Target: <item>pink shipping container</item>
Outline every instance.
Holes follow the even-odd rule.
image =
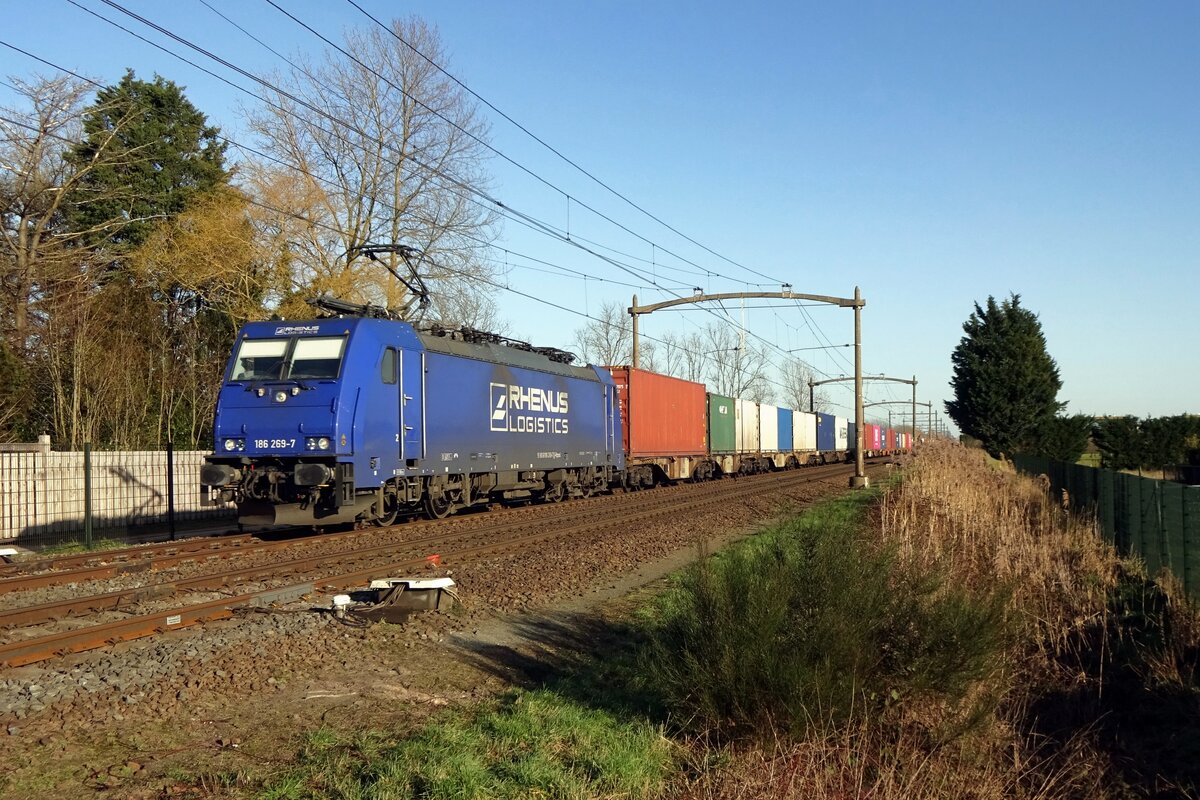
[[[864,450],[870,452],[876,452],[880,451],[882,447],[881,440],[881,426],[867,423],[866,426],[864,441]]]
[[[615,381],[623,427],[625,451],[629,457],[696,455],[706,453],[707,399],[705,385],[629,367],[607,367]]]

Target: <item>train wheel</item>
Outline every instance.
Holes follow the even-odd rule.
[[[399,514],[400,506],[398,494],[394,491],[385,490],[384,497],[384,507],[372,521],[373,524],[380,527],[385,527],[394,524]]]
[[[443,493],[434,493],[427,490],[423,502],[424,509],[427,517],[434,520],[443,519],[449,516],[453,510],[453,504],[450,498]]]
[[[543,495],[543,501],[550,503],[559,503],[566,499],[567,493],[565,482],[552,483]]]

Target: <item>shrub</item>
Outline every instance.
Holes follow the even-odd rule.
[[[663,601],[645,672],[677,709],[704,728],[730,731],[783,730],[799,735],[814,725],[841,725],[859,717],[901,708],[968,710],[972,685],[992,669],[1004,645],[1004,601],[999,593],[975,593],[948,582],[939,574],[905,566],[893,550],[875,547],[862,532],[863,511],[873,496],[859,494],[783,523],[733,549],[695,565]]]

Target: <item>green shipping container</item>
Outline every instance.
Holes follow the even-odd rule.
[[[708,439],[712,453],[733,452],[735,448],[735,420],[734,399],[710,393],[708,397]]]

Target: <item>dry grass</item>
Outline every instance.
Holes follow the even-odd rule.
[[[1116,588],[1122,568],[1113,548],[1103,542],[1094,520],[1069,514],[1047,494],[1046,482],[1019,476],[1006,469],[987,466],[985,454],[939,440],[924,447],[905,472],[904,480],[885,493],[879,513],[883,540],[899,545],[903,556],[930,568],[944,568],[961,583],[984,590],[1002,585],[1011,595],[1010,608],[1023,619],[1022,646],[1036,651],[1020,659],[1020,667],[1029,673],[1053,667],[1083,632],[1097,626],[1104,630],[1108,598]],[[1026,659],[1039,656],[1037,664]]]
[[[698,763],[679,796],[706,800],[752,798],[1103,798],[1196,796],[1195,745],[1171,746],[1197,740],[1195,727],[1171,730],[1197,709],[1196,667],[1200,628],[1195,610],[1169,582],[1148,582],[1138,562],[1123,561],[1103,540],[1093,520],[1071,514],[1047,494],[1045,482],[1021,476],[978,451],[934,441],[906,464],[902,479],[887,488],[875,513],[882,548],[898,553],[902,561],[983,595],[1005,593],[1012,638],[988,674],[973,687],[979,701],[952,707],[924,706],[813,733],[800,742],[778,735],[773,744],[739,742],[718,749],[724,761],[711,764],[711,742],[696,747]],[[957,720],[965,706],[978,717]],[[1160,731],[1170,747],[1154,739]]]
[[[933,752],[920,739],[904,732],[884,738],[879,730],[861,722],[855,726],[797,743],[777,740],[773,749],[755,745],[732,745],[724,749],[722,764],[698,764],[694,778],[676,794],[686,800],[756,800],[760,798],[834,800],[855,798],[919,800],[1017,798],[1102,797],[1103,773],[1078,770],[1079,763],[1057,770],[1033,769],[1014,750],[999,745],[992,751],[981,750],[977,741],[962,741]],[[697,754],[712,753],[704,746],[698,746]]]

